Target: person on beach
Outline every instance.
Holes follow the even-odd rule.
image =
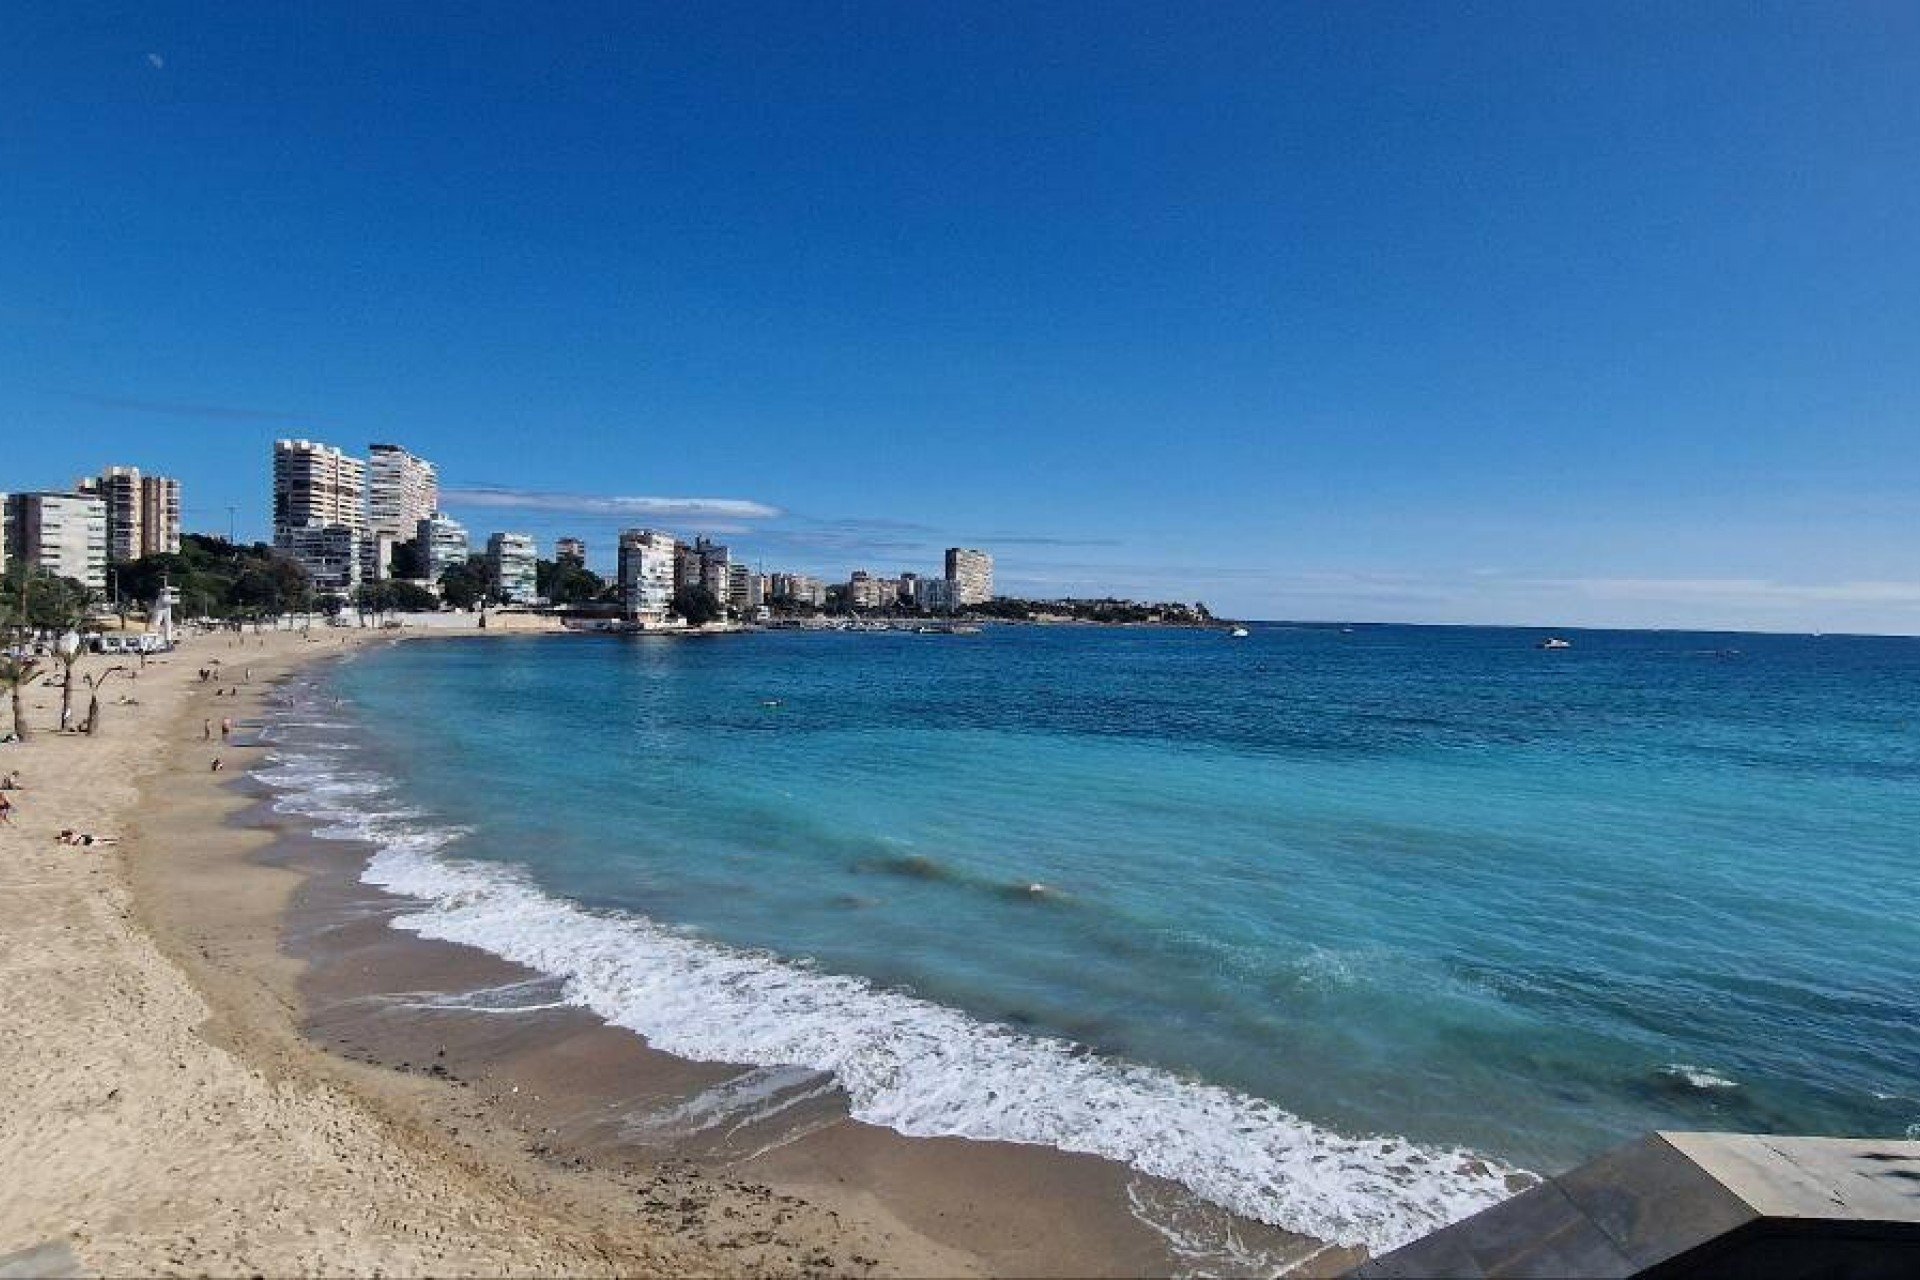
[[[210,718],[203,721],[203,741],[211,741],[212,735],[212,723]]]
[[[12,825],[12,813],[14,806],[10,798],[0,793],[0,822]]]
[[[21,774],[16,770],[6,773],[4,777],[0,777],[0,791],[22,790]]]
[[[211,763],[211,772],[218,772],[222,770],[223,766],[223,760],[219,757],[214,757]]]
[[[232,730],[233,726],[231,718],[223,718],[221,726],[221,732],[222,740],[226,741],[230,740]]]

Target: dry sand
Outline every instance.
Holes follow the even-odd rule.
[[[199,638],[130,679],[108,681],[99,735],[57,735],[59,690],[38,684],[27,692],[32,741],[0,748],[0,769],[24,774],[12,824],[0,833],[0,1256],[63,1240],[85,1270],[102,1273],[331,1274],[344,1273],[586,1274],[711,1271],[715,1264],[667,1240],[603,1240],[560,1220],[493,1172],[452,1162],[284,1046],[261,1045],[258,1058],[233,1051],[205,1033],[215,1011],[139,923],[126,863],[162,854],[138,805],[141,787],[178,753],[204,772],[216,754],[238,767],[249,752],[200,741],[199,718],[241,717],[269,679],[316,652],[364,642],[365,633],[318,630],[316,644],[293,634]],[[216,656],[229,678],[253,671],[237,698],[215,697],[195,669]],[[209,784],[179,795],[180,817],[213,816],[222,794]],[[77,849],[55,841],[63,827],[121,839],[113,848]],[[99,670],[122,660],[90,657],[79,668]]]

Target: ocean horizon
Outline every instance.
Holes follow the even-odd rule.
[[[276,760],[260,775],[325,834],[371,843],[366,879],[419,902],[397,927],[476,946],[566,980],[566,998],[682,1057],[830,1072],[861,1118],[908,1133],[1007,1139],[1099,1154],[1168,1178],[1233,1211],[1327,1241],[1387,1248],[1652,1127],[1901,1136],[1920,1126],[1920,987],[1911,966],[1920,901],[1909,863],[1920,807],[1920,643],[1902,638],[1568,629],[1572,650],[1537,650],[1548,629],[1255,622],[1247,639],[1190,630],[990,627],[978,637],[768,632],[702,645],[644,638],[558,637],[393,646],[321,672],[273,727]]]

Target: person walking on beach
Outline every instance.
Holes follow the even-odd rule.
[[[223,718],[221,728],[222,741],[226,741],[230,740],[233,725],[231,718]]]
[[[12,800],[3,793],[0,793],[0,821],[8,825],[12,825],[12,811],[14,807]]]
[[[212,737],[212,723],[210,718],[203,721],[203,741],[210,741]]]

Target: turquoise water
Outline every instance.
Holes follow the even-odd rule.
[[[1537,634],[1507,630],[1262,627],[1237,642],[1218,633],[995,628],[978,637],[777,633],[703,642],[575,637],[403,645],[342,666],[331,680],[350,714],[287,729],[285,784],[384,847],[375,877],[435,904],[408,926],[481,944],[572,977],[578,998],[678,1053],[835,1071],[869,1117],[908,1131],[1004,1136],[1114,1154],[1279,1225],[1381,1246],[1501,1194],[1505,1168],[1552,1171],[1653,1126],[1892,1136],[1920,1123],[1920,642],[1891,639],[1578,632],[1571,652],[1536,651]]]

